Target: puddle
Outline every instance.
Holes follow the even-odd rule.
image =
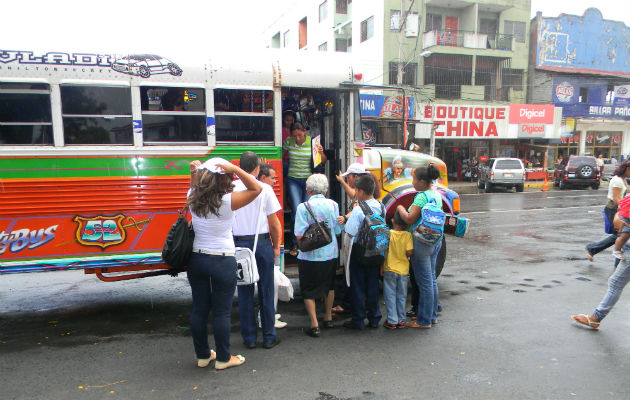
[[[475,288],[479,290],[486,291],[490,291],[490,288],[489,288],[482,286],[476,286]]]

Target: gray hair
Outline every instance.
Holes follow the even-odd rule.
[[[311,195],[320,194],[326,194],[329,186],[328,180],[326,176],[322,174],[313,174],[307,179],[306,184],[306,189]]]

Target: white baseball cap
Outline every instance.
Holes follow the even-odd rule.
[[[205,169],[213,173],[226,174],[223,170],[219,168],[219,164],[225,164],[229,163],[228,161],[222,158],[216,157],[214,157],[204,162],[204,163],[197,167],[197,169]]]
[[[341,175],[341,176],[345,177],[349,174],[366,174],[367,172],[362,164],[358,163],[353,163],[347,168],[346,172]]]

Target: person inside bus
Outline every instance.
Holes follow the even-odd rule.
[[[283,143],[283,151],[289,156],[289,167],[286,179],[288,194],[291,205],[292,217],[294,221],[298,205],[308,200],[308,195],[306,191],[306,180],[312,174],[311,170],[313,150],[317,151],[321,155],[322,164],[328,161],[323,148],[320,144],[317,149],[312,149],[311,137],[307,135],[307,130],[301,122],[294,122],[291,127],[291,136],[286,139]],[[293,234],[290,239],[292,240],[290,254],[297,257],[297,242]]]
[[[234,212],[255,200],[263,188],[254,177],[238,167],[220,158],[212,158],[203,163],[197,160],[190,163],[191,183],[187,203],[191,211],[192,223],[195,234],[192,251],[187,270],[187,275],[192,293],[193,308],[190,319],[191,330],[198,367],[205,368],[216,358],[215,369],[220,370],[241,365],[246,361],[242,355],[230,355],[230,313],[237,281],[237,270],[234,241],[232,235],[232,227],[234,220]],[[209,348],[207,326],[209,314],[211,310],[216,352]],[[234,173],[238,176],[247,190],[233,193]]]
[[[291,127],[295,121],[295,113],[291,110],[286,110],[283,112],[282,127],[282,142],[284,143],[287,138],[291,136]],[[288,153],[283,153],[283,176],[287,176],[289,165],[289,157]]]

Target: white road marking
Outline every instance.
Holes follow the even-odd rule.
[[[594,208],[601,208],[601,205],[594,205],[592,206],[573,206],[551,207],[547,207],[527,209],[502,209],[483,211],[473,211],[469,212],[463,211],[460,213],[464,216],[471,214],[478,214],[493,213],[500,212],[498,213],[511,212],[526,212],[537,211],[558,210],[571,209]]]

